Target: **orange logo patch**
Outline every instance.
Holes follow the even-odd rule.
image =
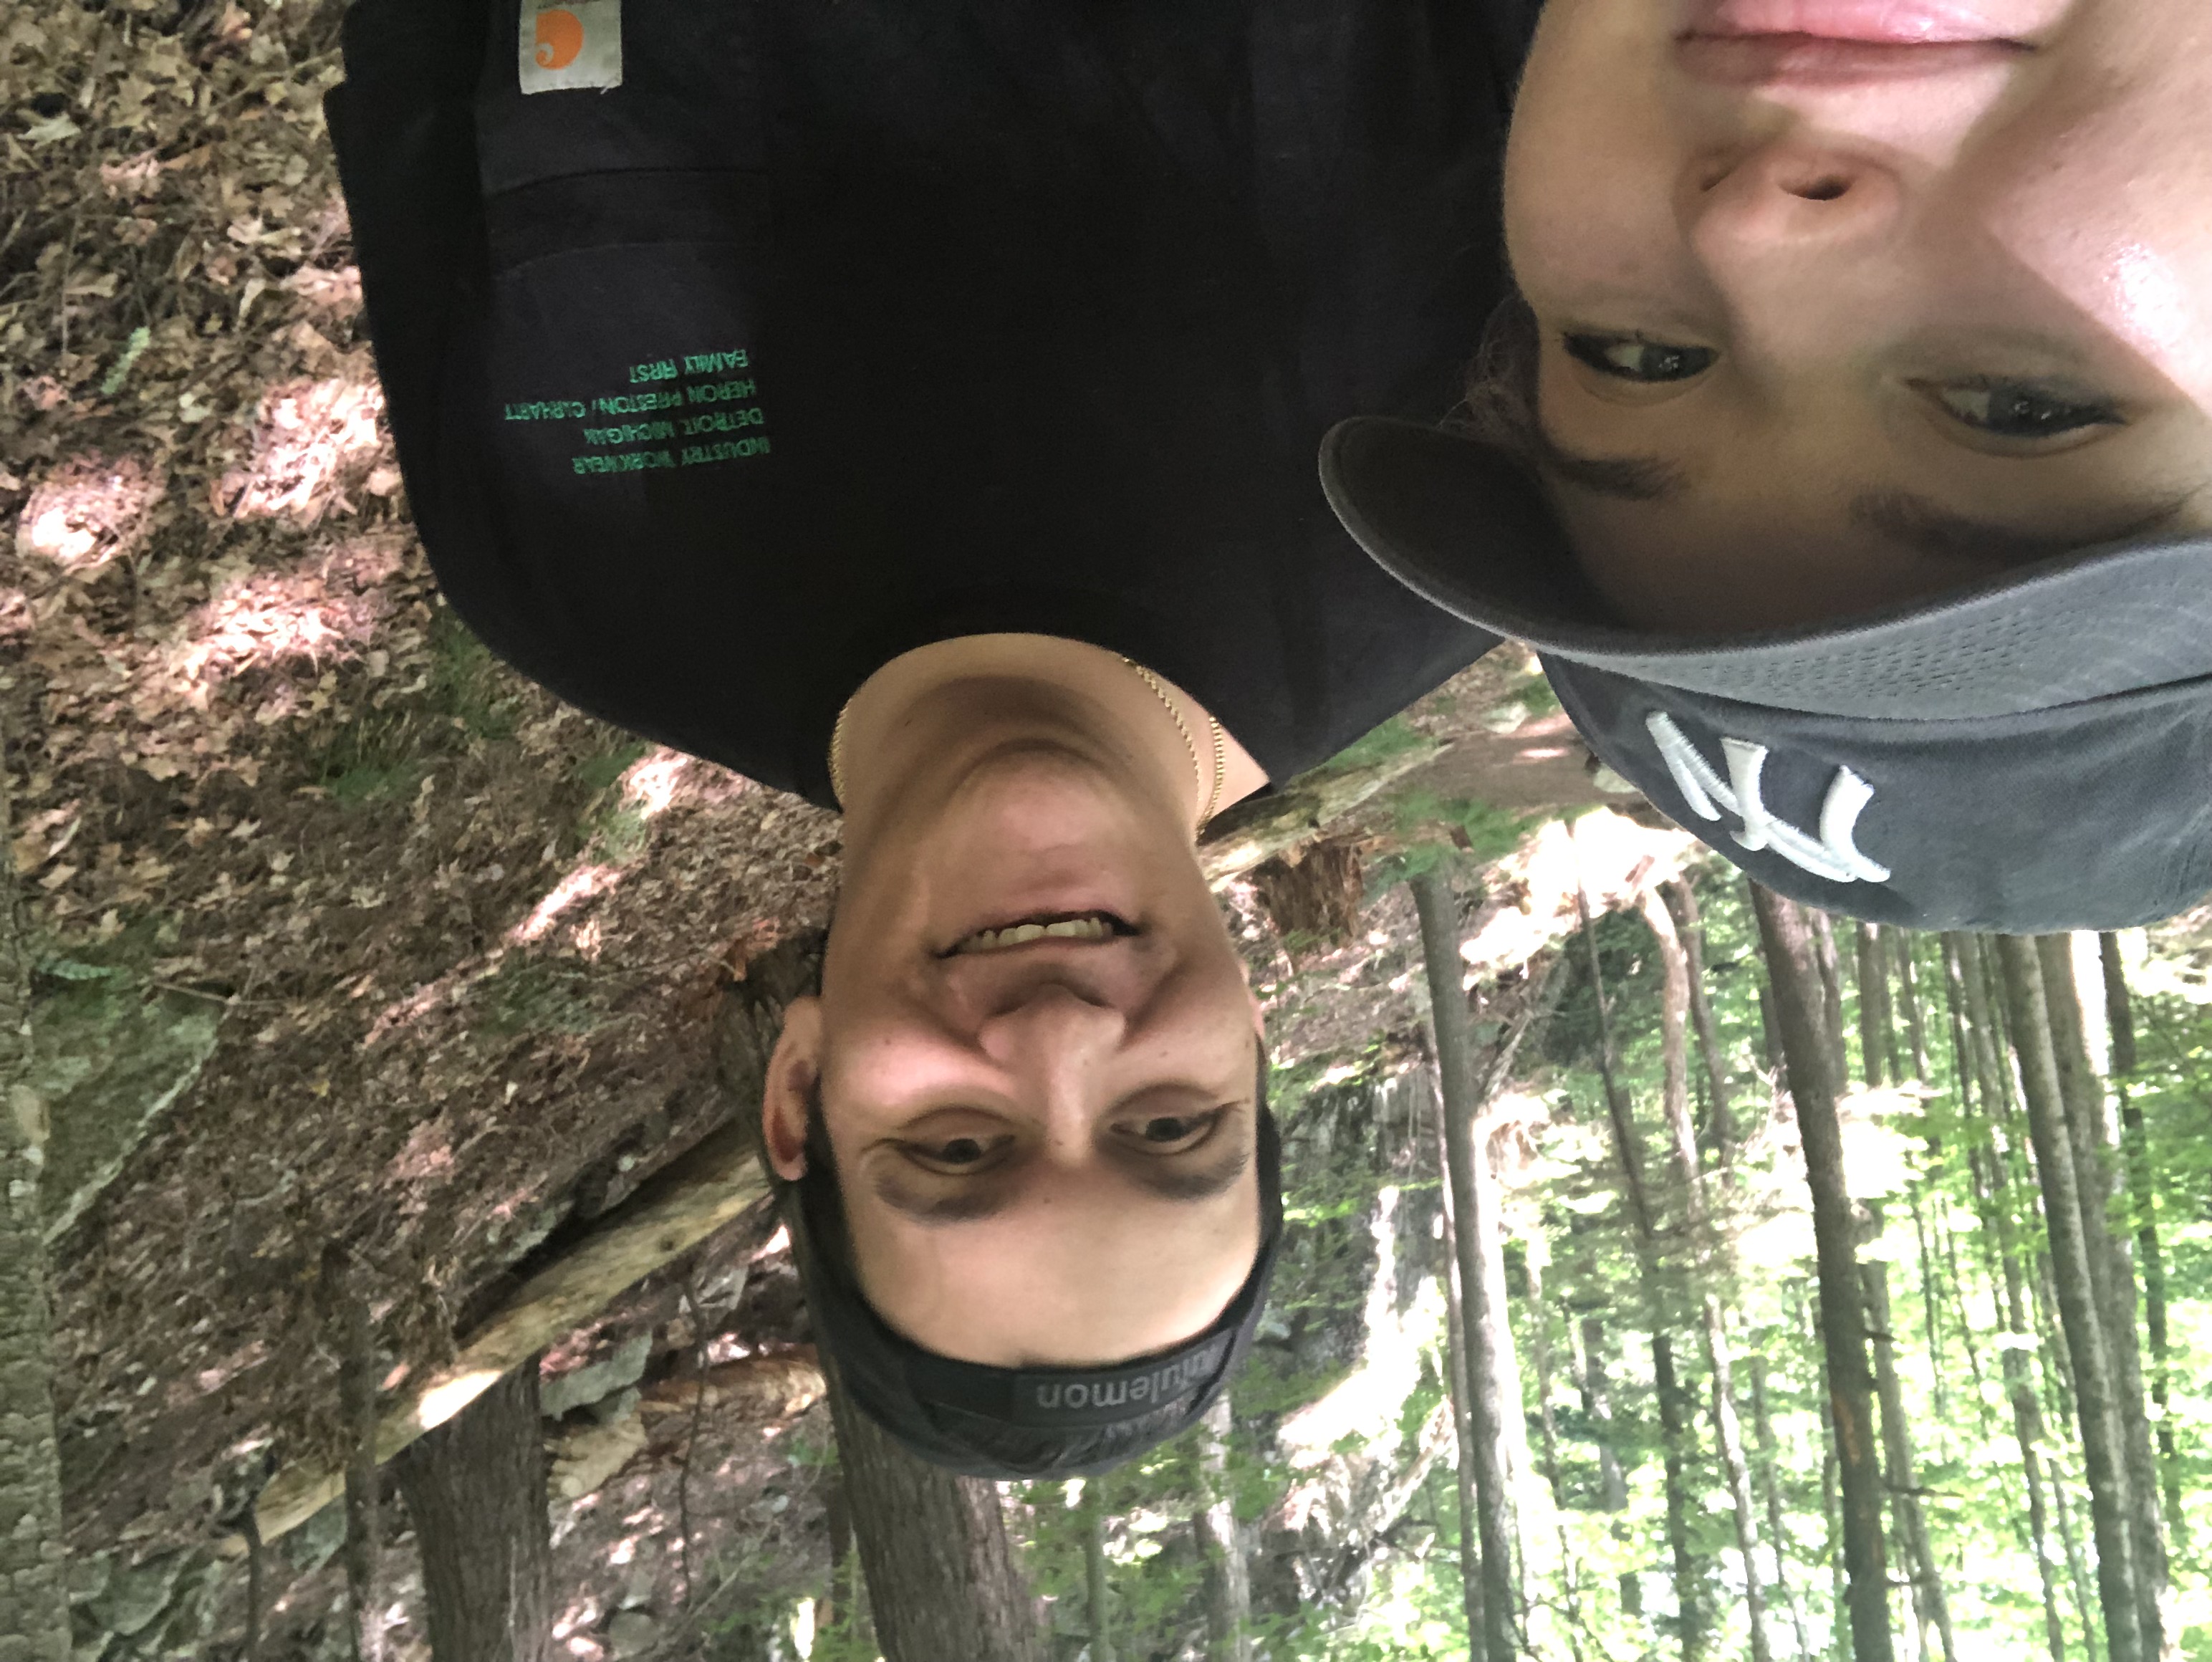
[[[561,9],[538,12],[535,21],[535,61],[542,69],[562,70],[574,62],[583,47],[585,36],[582,24],[574,13]]]

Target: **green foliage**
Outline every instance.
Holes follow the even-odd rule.
[[[515,731],[514,682],[489,652],[448,609],[434,612],[428,636],[433,652],[428,685],[420,697],[389,709],[365,710],[331,733],[310,761],[311,782],[343,807],[356,807],[407,798],[441,758],[463,752],[471,743],[507,740]]]
[[[504,1036],[529,1032],[586,1034],[604,1026],[606,1017],[590,999],[591,976],[584,966],[562,960],[517,954],[507,957],[476,989],[482,1011],[477,1025],[485,1032]]]
[[[1315,771],[1318,773],[1347,773],[1375,766],[1432,742],[1409,724],[1403,715],[1390,718],[1335,754]]]

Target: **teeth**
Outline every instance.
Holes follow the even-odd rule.
[[[960,953],[977,953],[1002,949],[1046,938],[1079,941],[1103,941],[1114,936],[1114,926],[1106,917],[1095,916],[1059,920],[1046,923],[1025,922],[995,930],[981,930],[960,943],[954,950]]]

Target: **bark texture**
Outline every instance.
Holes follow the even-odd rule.
[[[1195,1523],[1206,1566],[1207,1655],[1210,1662],[1252,1662],[1249,1564],[1227,1486],[1228,1447],[1233,1425],[1230,1397],[1224,1392],[1210,1408],[1203,1422],[1200,1468],[1206,1488]]]
[[[2083,1229],[2080,1179],[2059,1078],[2039,956],[2032,941],[2004,936],[1996,942],[2044,1202],[2056,1296],[2066,1341],[2089,1491],[2100,1603],[2110,1662],[2153,1662],[2158,1653],[2143,1647],[2124,1438],[2087,1237]]]
[[[1802,1135],[1813,1201],[1820,1314],[1840,1489],[1847,1610],[1855,1662],[1893,1662],[1893,1643],[1890,1623],[1881,1478],[1851,1202],[1845,1184],[1838,1102],[1840,1070],[1835,1052],[1822,1042],[1827,1026],[1814,936],[1795,904],[1754,884],[1753,893],[1784,1048],[1785,1067]]]
[[[1512,1514],[1503,1422],[1508,1405],[1501,1395],[1501,1348],[1510,1354],[1509,1314],[1502,1304],[1492,1308],[1492,1282],[1484,1249],[1486,1236],[1495,1233],[1493,1205],[1482,1175],[1474,1121],[1480,1104],[1472,1035],[1462,977],[1457,902],[1443,874],[1432,868],[1411,880],[1419,919],[1436,1038],[1448,1163],[1446,1180],[1453,1193],[1457,1267],[1464,1309],[1463,1336],[1468,1376],[1468,1409],[1474,1440],[1477,1536],[1481,1553],[1482,1627],[1479,1645],[1486,1662],[1511,1662],[1517,1650],[1513,1628]]]
[[[1917,1649],[1926,1654],[1925,1635],[1931,1626],[1937,1631],[1945,1662],[1957,1662],[1958,1649],[1946,1594],[1924,1513],[1920,1505],[1911,1439],[1897,1371],[1886,1263],[1877,1261],[1861,1264],[1869,1319],[1873,1336],[1887,1477],[1899,1535],[1911,1560],[1911,1603],[1922,1641]]]
[[[839,1455],[876,1630],[885,1662],[1042,1662],[1045,1653],[1033,1601],[1006,1531],[996,1488],[988,1481],[963,1477],[922,1462],[898,1446],[853,1403],[824,1357]]]
[[[1733,1168],[1737,1136],[1725,1059],[1705,986],[1705,946],[1701,917],[1692,886],[1686,877],[1662,886],[1661,893],[1678,929],[1687,966],[1690,1017],[1698,1039],[1711,1105],[1711,1129],[1717,1156],[1724,1175]]]
[[[545,1464],[535,1365],[520,1367],[472,1402],[465,1411],[413,1445],[394,1463],[421,1551],[433,1662],[553,1662],[550,1549]]]
[[[2128,1179],[2134,1203],[2136,1246],[2142,1285],[2144,1323],[2149,1350],[2149,1394],[2158,1410],[2156,1431],[2160,1483],[2167,1529],[2176,1543],[2186,1539],[2178,1452],[2170,1408],[2169,1336],[2164,1256],[2158,1221],[2154,1164],[2142,1113],[2129,1089],[2136,1065],[2136,1048],[2131,997],[2117,934],[2105,933],[2100,939],[2100,962],[2111,1043],[2112,1082],[2120,1103]]]
[[[1691,955],[1677,925],[1676,914],[1656,894],[1647,894],[1641,908],[1658,947],[1662,968],[1661,1026],[1663,1106],[1672,1135],[1677,1178],[1683,1188],[1693,1243],[1708,1289],[1715,1283],[1719,1265],[1704,1192],[1700,1158],[1688,1105],[1686,1018],[1696,1000]],[[1707,1289],[1699,1300],[1705,1349],[1711,1381],[1711,1409],[1716,1440],[1732,1502],[1732,1518],[1743,1571],[1752,1662],[1771,1662],[1765,1601],[1757,1554],[1758,1529],[1750,1475],[1734,1392],[1733,1373],[1724,1309],[1717,1294]]]

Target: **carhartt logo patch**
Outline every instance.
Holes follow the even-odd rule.
[[[621,0],[520,0],[519,70],[520,90],[526,94],[556,90],[609,88],[622,85]]]

